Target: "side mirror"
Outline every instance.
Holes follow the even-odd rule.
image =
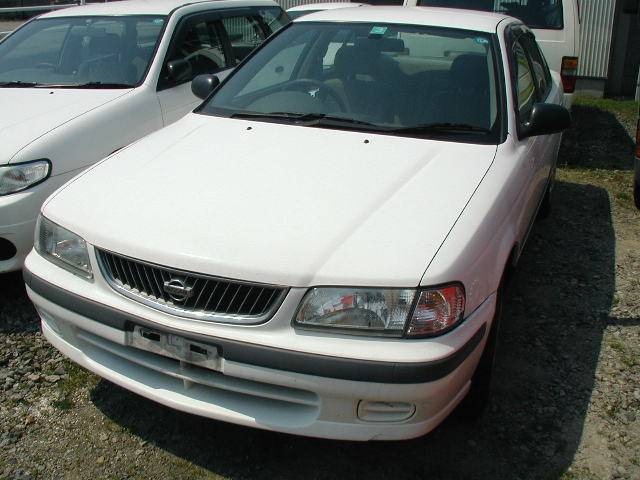
[[[194,78],[191,84],[191,89],[193,94],[197,97],[201,99],[206,99],[216,87],[220,84],[220,80],[216,75],[210,74],[201,74]]]
[[[179,83],[188,79],[191,74],[191,65],[187,60],[183,59],[178,59],[170,61],[166,64],[167,73],[169,77],[176,82]]]
[[[571,124],[571,113],[564,107],[556,104],[538,103],[533,106],[529,122],[525,124],[521,132],[523,138],[534,136],[558,133],[568,128]]]

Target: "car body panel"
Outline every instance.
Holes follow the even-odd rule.
[[[1,88],[0,93],[0,103],[3,107],[3,114],[0,118],[0,164],[8,163],[15,160],[16,153],[34,141],[58,127],[110,102],[128,93],[131,90],[87,90],[77,91],[65,89],[39,89]]]
[[[475,12],[456,9],[436,8],[426,8],[409,6],[403,11],[395,7],[375,7],[361,8],[357,7],[326,10],[309,14],[294,20],[298,22],[329,21],[347,22],[351,21],[366,22],[406,23],[408,14],[412,17],[411,23],[428,25],[438,27],[451,27],[451,18],[455,15],[457,25],[464,25],[464,29],[482,32],[495,33],[497,23],[508,17],[499,14],[482,12]]]
[[[494,159],[496,146],[456,143],[238,120],[191,114],[179,123],[130,148],[87,173],[81,181],[68,186],[63,193],[50,200],[43,212],[54,221],[70,227],[91,243],[134,257],[195,272],[290,286],[307,286],[317,284],[415,286],[430,259]],[[119,178],[99,202],[80,202],[110,177]],[[153,205],[143,217],[126,217],[133,203]],[[406,205],[429,205],[422,222]],[[253,147],[257,142],[266,152],[277,152],[277,156],[261,161]],[[202,141],[203,137],[215,141],[215,150]],[[242,178],[242,192],[237,190],[236,178]],[[127,180],[119,177],[121,171],[128,170]],[[326,134],[330,133],[333,141],[327,145]],[[171,191],[182,191],[178,199]],[[290,138],[285,146],[280,139]]]

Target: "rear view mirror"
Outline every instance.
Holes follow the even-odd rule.
[[[210,74],[201,74],[194,78],[191,84],[191,89],[193,94],[197,97],[201,99],[207,98],[216,87],[220,84],[220,80],[216,75]]]
[[[564,107],[556,104],[538,103],[533,106],[529,122],[524,125],[521,132],[523,138],[534,136],[558,133],[568,128],[571,124],[571,113]]]
[[[191,65],[187,60],[183,59],[177,59],[175,60],[169,61],[166,65],[168,75],[174,82],[179,83],[187,80],[191,74]]]

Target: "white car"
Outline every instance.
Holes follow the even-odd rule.
[[[214,75],[197,76],[192,89],[207,100],[194,113],[109,157],[54,194],[42,208],[35,248],[24,263],[27,292],[39,311],[45,337],[68,357],[106,379],[170,407],[219,420],[293,434],[352,440],[406,439],[432,430],[467,396],[465,412],[477,416],[487,401],[504,278],[517,262],[536,214],[547,209],[562,129],[570,123],[558,76],[548,71],[530,31],[517,19],[494,14],[438,11],[403,7],[369,7],[326,11],[301,17],[272,37],[218,87]]]
[[[560,72],[564,91],[564,104],[568,109],[572,105],[576,85],[578,68],[578,57],[580,50],[580,12],[578,0],[538,0],[516,1],[476,0],[404,0],[404,6],[441,7],[471,9],[501,13],[519,18],[532,30],[551,70]]]
[[[0,259],[0,273],[20,269],[27,254],[32,247],[35,221],[43,201],[60,186],[89,166],[130,143],[178,119],[198,105],[200,100],[191,93],[190,82],[198,73],[224,72],[233,67],[270,34],[289,21],[282,9],[270,0],[231,0],[190,3],[186,0],[134,0],[70,8],[43,15],[17,29],[0,43]]]
[[[333,2],[323,2],[321,3],[314,3],[295,6],[286,10],[288,16],[292,19],[294,19],[304,15],[321,11],[335,9],[368,6],[364,3]]]

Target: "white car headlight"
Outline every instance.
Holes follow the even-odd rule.
[[[457,283],[440,287],[427,289],[392,289],[343,287],[313,288],[308,291],[297,310],[294,320],[294,325],[301,327],[341,330],[345,333],[353,333],[369,335],[386,335],[398,337],[422,337],[442,334],[454,327],[464,317],[465,295],[462,285]]]
[[[90,280],[93,276],[86,243],[81,237],[49,220],[41,214],[38,219],[35,232],[35,250],[43,257],[63,268],[77,275]]]
[[[6,195],[19,192],[40,183],[48,178],[51,172],[51,163],[47,160],[37,160],[32,162],[4,165],[0,167],[0,196]]]

